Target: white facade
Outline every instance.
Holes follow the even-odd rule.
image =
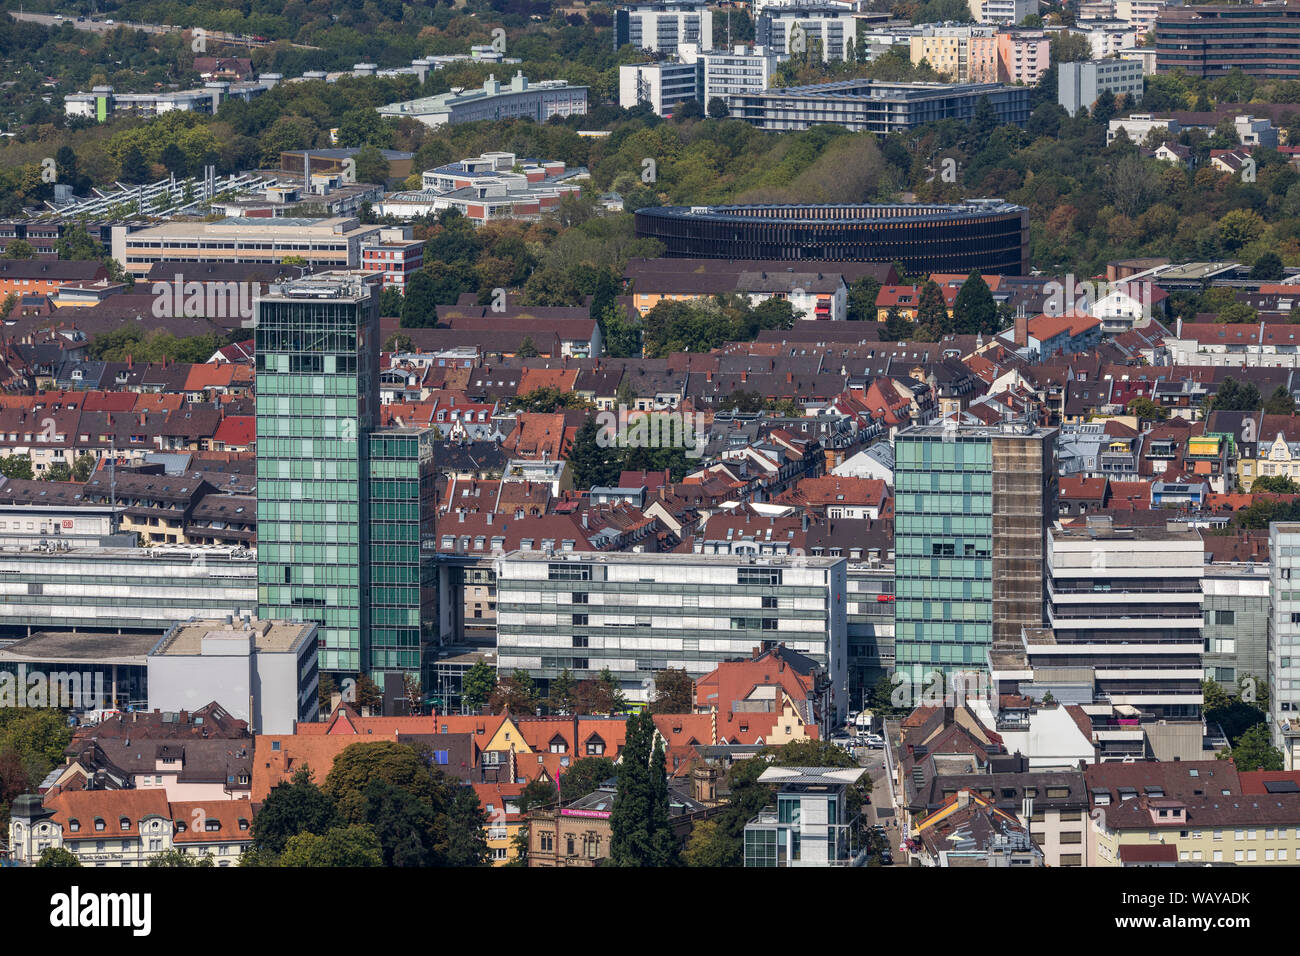
[[[704,49],[713,48],[712,13],[705,5],[669,3],[636,6],[617,10],[615,14],[615,32],[616,46],[627,44],[636,48],[663,54],[675,54],[682,43],[694,43]]]
[[[822,9],[819,4],[817,9],[792,8],[788,9],[772,9],[766,12],[756,25],[756,40],[780,56],[802,56],[817,49],[823,62],[849,60],[850,47],[856,47],[856,19],[846,12],[838,10]]]
[[[1037,14],[1039,10],[1038,0],[969,0],[970,13],[977,22],[987,24],[1001,24],[1020,25],[1027,16]]]
[[[684,667],[694,678],[708,673],[722,660],[748,656],[765,641],[784,643],[789,649],[812,658],[827,669],[832,682],[831,703],[843,715],[847,709],[847,622],[845,601],[847,564],[843,558],[574,552],[543,553],[515,551],[498,560],[498,668],[503,674],[519,668],[548,681],[567,668],[579,680],[609,668],[630,700],[646,701],[646,684],[656,670]]]
[[[1058,103],[1072,116],[1077,115],[1081,107],[1091,109],[1103,92],[1109,91],[1117,97],[1124,94],[1131,104],[1141,99],[1144,89],[1144,67],[1142,62],[1122,59],[1070,62],[1058,64]]]
[[[1127,117],[1112,119],[1108,123],[1107,141],[1108,145],[1114,141],[1122,130],[1131,142],[1142,145],[1153,130],[1159,130],[1166,139],[1176,138],[1182,129],[1178,121],[1172,118],[1161,118],[1148,114],[1133,114]]]
[[[1282,751],[1286,770],[1300,769],[1300,671],[1300,589],[1300,543],[1300,523],[1275,523],[1270,526],[1270,613],[1268,651],[1269,724],[1274,746]]]

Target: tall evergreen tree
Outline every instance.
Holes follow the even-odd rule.
[[[927,280],[922,286],[919,297],[917,320],[917,325],[927,327],[938,337],[953,331],[953,320],[949,317],[943,293],[939,286],[932,280]]]
[[[998,325],[997,307],[991,291],[982,276],[977,270],[973,270],[963,284],[956,297],[954,304],[954,330],[959,334],[974,334],[981,333],[988,335],[996,333]]]
[[[676,842],[668,823],[668,796],[664,754],[660,742],[656,739],[653,718],[648,712],[642,712],[627,720],[625,744],[617,776],[618,790],[611,818],[611,865],[631,867],[656,867],[677,865],[678,861]]]
[[[621,468],[616,449],[604,447],[599,443],[600,428],[594,416],[589,415],[576,433],[568,458],[576,488],[585,490],[595,486],[611,486],[617,479]]]

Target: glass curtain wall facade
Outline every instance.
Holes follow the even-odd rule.
[[[424,666],[429,657],[427,652],[437,615],[437,590],[435,556],[436,474],[433,461],[433,429],[405,428],[374,432],[369,439],[370,492],[370,666],[374,677],[386,672],[419,673],[423,687],[431,686]]]
[[[987,670],[987,650],[995,640],[1017,640],[1022,627],[1041,627],[1044,610],[1043,584],[1046,522],[1055,509],[1055,430],[1017,424],[1002,428],[917,426],[902,431],[896,439],[895,616],[896,672],[904,672],[915,687],[924,684],[932,672]]]
[[[324,275],[278,287],[257,302],[255,327],[258,508],[258,615],[263,619],[314,620],[319,626],[321,671],[357,674],[368,664],[368,440],[378,408],[378,295],[356,277]]]

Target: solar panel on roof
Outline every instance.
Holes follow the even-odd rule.
[[[1273,780],[1264,782],[1264,785],[1267,793],[1289,793],[1300,792],[1300,785],[1294,780]]]

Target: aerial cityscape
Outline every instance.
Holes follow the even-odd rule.
[[[1300,0],[658,0],[654,2],[259,0],[6,0],[0,33],[0,793],[0,870],[321,867],[874,869],[1012,868],[1191,870],[1177,885],[1209,888],[1210,875],[1300,863],[1300,558]],[[63,874],[50,925],[91,927],[97,904]],[[1157,904],[1115,889],[1100,905],[1117,918]],[[1204,929],[1251,927],[1241,907],[1204,914]]]

